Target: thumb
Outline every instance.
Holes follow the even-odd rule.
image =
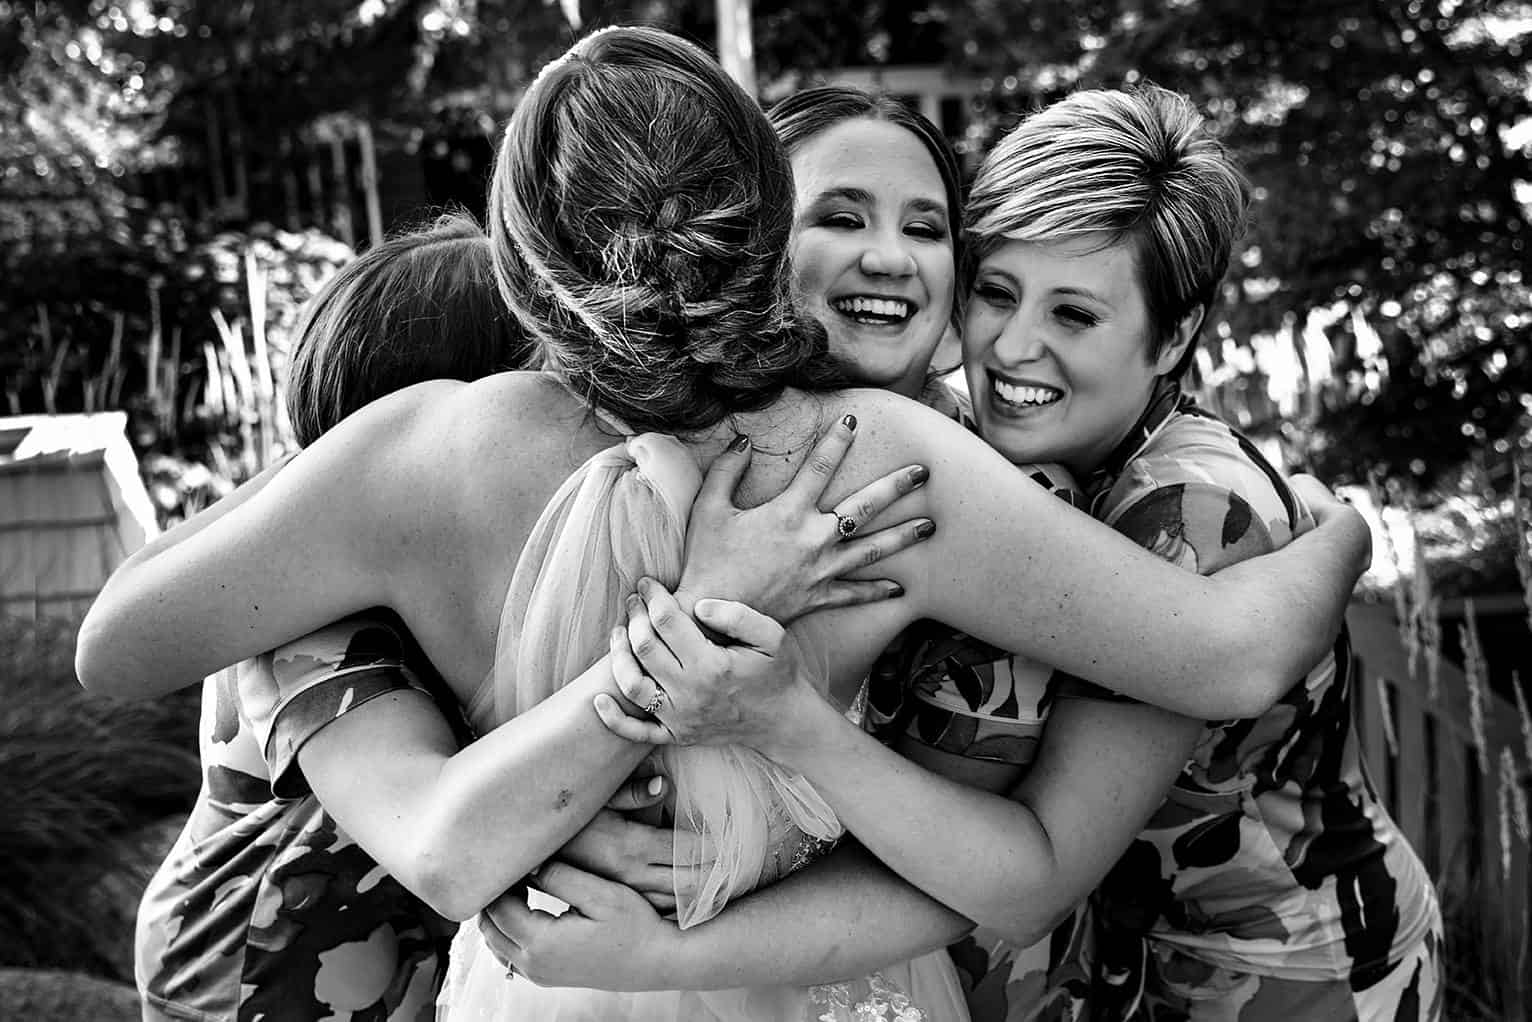
[[[732,507],[733,494],[751,463],[753,450],[749,437],[739,433],[726,450],[713,461],[699,491],[696,503],[705,506],[725,504]]]
[[[693,611],[698,621],[727,638],[774,656],[785,634],[784,628],[774,619],[757,611],[745,604],[733,601],[705,598],[697,601]]]
[[[664,776],[658,775],[644,777],[632,777],[623,784],[606,803],[606,808],[620,812],[625,812],[647,808],[664,801],[666,784]]]

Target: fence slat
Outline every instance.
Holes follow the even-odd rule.
[[[1383,721],[1383,711],[1376,694],[1376,686],[1367,680],[1370,673],[1365,662],[1356,664],[1354,689],[1361,744],[1370,768],[1369,772],[1380,799],[1391,815],[1397,816],[1390,765],[1388,742]]]
[[[1426,745],[1424,713],[1418,699],[1407,696],[1389,682],[1383,681],[1389,688],[1396,714],[1398,748],[1396,776],[1398,780],[1395,804],[1395,819],[1418,849],[1425,833],[1425,807],[1432,780],[1428,775],[1429,767]]]
[[[1470,853],[1468,838],[1468,793],[1473,771],[1471,749],[1446,729],[1439,729],[1437,744],[1437,770],[1432,795],[1432,805],[1437,817],[1438,847],[1436,851],[1438,865],[1436,878],[1439,888],[1465,884]],[[1412,840],[1417,836],[1409,834]]]

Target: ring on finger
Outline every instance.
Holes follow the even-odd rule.
[[[663,689],[656,685],[653,693],[649,699],[642,708],[644,713],[650,716],[654,716],[663,704],[665,698],[665,694]]]
[[[836,531],[841,540],[845,540],[853,536],[859,527],[857,522],[851,517],[833,510],[829,512],[836,520]]]

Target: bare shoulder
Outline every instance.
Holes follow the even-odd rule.
[[[857,423],[856,440],[825,496],[836,500],[881,475],[912,464],[922,464],[932,471],[932,482],[993,474],[1007,470],[1008,463],[959,423],[920,403],[880,389],[851,388],[822,396],[827,416],[856,415]],[[947,483],[937,482],[939,489]]]

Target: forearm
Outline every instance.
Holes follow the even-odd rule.
[[[762,743],[765,754],[808,778],[853,835],[895,873],[952,910],[982,925],[1006,934],[1038,935],[1077,900],[1057,880],[1060,871],[1050,834],[1028,806],[931,772],[876,741],[815,695],[805,692],[783,725],[772,730],[779,738]]]
[[[268,467],[204,510],[154,538],[122,561],[97,594],[97,600],[109,602],[116,597],[116,589],[146,562],[198,534],[242,506],[265,487],[291,458],[289,454]],[[140,683],[127,685],[128,672],[79,672],[81,683],[94,693],[121,698],[145,698],[154,697],[200,681],[200,677],[183,676],[172,671],[144,672]]]
[[[808,985],[846,980],[945,946],[968,932],[973,924],[905,883],[859,845],[850,842],[819,861],[732,904],[712,920],[676,934],[673,945],[665,950],[662,967],[670,970],[658,985],[678,989],[716,989],[764,985]]]
[[[302,767],[320,801],[380,864],[445,917],[468,919],[546,860],[589,821],[649,750],[615,737],[603,728],[589,706],[594,692],[614,692],[605,658],[564,688],[455,753],[444,745],[440,730],[432,744],[419,741],[409,721],[399,723],[397,713],[352,713],[325,728],[300,753]]]
[[[1206,718],[1257,716],[1269,709],[1290,687],[1332,649],[1357,582],[1370,560],[1370,536],[1363,518],[1349,513],[1330,518],[1275,552],[1221,569],[1210,578],[1223,585],[1239,585],[1259,601],[1251,613],[1259,616],[1261,636],[1280,636],[1282,641],[1263,641],[1240,651],[1250,669],[1239,674],[1266,682],[1250,693],[1238,713],[1202,713]]]

